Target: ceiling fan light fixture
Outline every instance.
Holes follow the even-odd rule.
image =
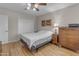
[[[28,10],[31,8],[29,7],[25,8]]]
[[[33,11],[36,11],[36,8],[33,8]]]
[[[40,5],[36,4],[34,6],[35,8],[39,8],[37,7]]]
[[[27,3],[27,6],[30,7],[31,7],[31,3]]]
[[[39,6],[46,6],[46,3],[27,3],[27,5],[25,9],[26,10],[31,10],[32,9],[34,11],[39,11]]]

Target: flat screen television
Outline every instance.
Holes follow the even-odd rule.
[[[79,27],[79,24],[69,24],[69,27],[74,27],[75,28]]]

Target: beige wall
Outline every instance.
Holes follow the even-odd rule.
[[[68,26],[68,24],[73,23],[79,23],[79,4],[76,5],[72,6],[71,6],[67,8],[53,12],[49,13],[44,15],[38,16],[38,30],[48,29],[52,29],[53,28],[53,24],[51,27],[42,27],[41,24],[41,20],[53,19],[52,20],[52,24],[53,22],[59,24],[59,26]]]
[[[30,32],[34,32],[36,28],[35,27],[36,21],[36,17],[32,15],[20,15],[18,21],[18,27],[19,35],[21,33]]]

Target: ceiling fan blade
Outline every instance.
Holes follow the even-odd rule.
[[[24,8],[24,10],[27,10],[27,8]]]
[[[47,5],[47,3],[37,3],[40,5]]]
[[[36,11],[39,11],[38,7],[37,9],[36,7]]]

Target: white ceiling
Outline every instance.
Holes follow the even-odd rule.
[[[48,3],[47,6],[43,6],[39,7],[40,11],[27,10],[24,10],[25,6],[25,4],[23,3],[0,3],[0,8],[4,8],[10,10],[12,10],[18,12],[30,14],[35,15],[41,15],[45,14],[49,12],[53,12],[60,9],[65,8],[74,4],[70,3]]]

